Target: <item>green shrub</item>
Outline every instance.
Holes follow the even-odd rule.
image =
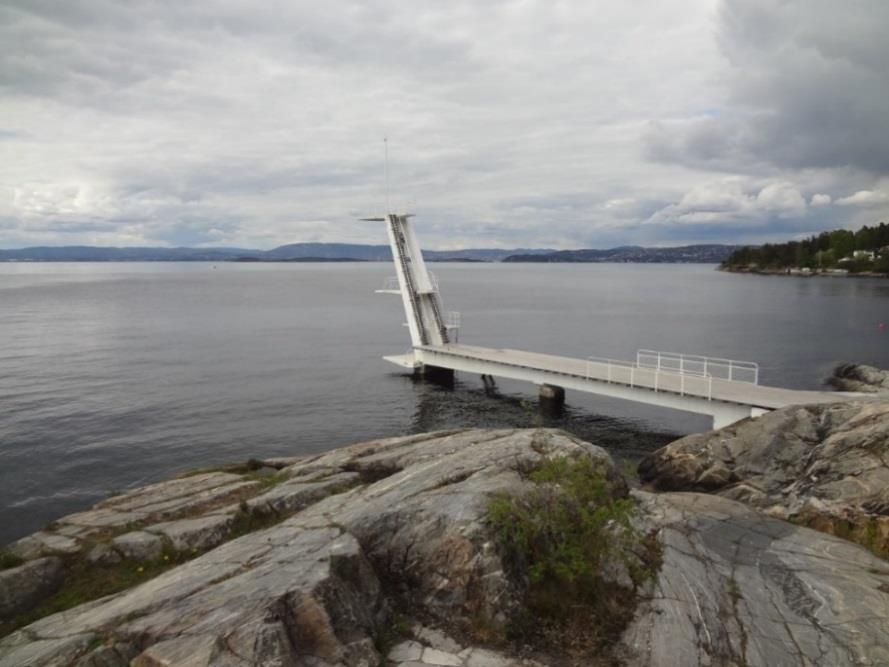
[[[639,586],[655,574],[660,561],[657,542],[634,528],[635,502],[617,492],[591,459],[582,458],[577,460],[561,459],[546,461],[528,477],[535,484],[530,491],[521,495],[503,493],[492,496],[488,508],[488,520],[495,533],[503,562],[512,579],[524,590],[524,609],[512,618],[506,630],[510,638],[544,648],[551,647],[588,654],[602,648],[618,636],[632,616]],[[618,572],[624,572],[623,583],[619,583]]]

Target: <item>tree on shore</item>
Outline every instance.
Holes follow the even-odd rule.
[[[790,241],[786,243],[744,247],[733,252],[723,263],[721,267],[731,269],[766,270],[806,269],[819,270],[842,268],[855,272],[875,271],[889,274],[889,226],[884,221],[873,227],[865,226],[856,231],[841,229],[821,233],[800,241]]]

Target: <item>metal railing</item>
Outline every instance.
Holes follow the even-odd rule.
[[[730,381],[745,382],[757,385],[759,378],[759,367],[758,363],[726,359],[650,350],[638,350],[636,361],[637,367],[654,369],[664,371],[703,376],[709,376]]]
[[[384,281],[380,291],[386,292],[395,291],[400,291],[400,284],[397,276],[388,276]],[[439,285],[437,277],[433,272],[428,272],[429,279],[434,292],[439,292]]]
[[[456,311],[449,311],[445,313],[444,325],[447,332],[453,332],[454,343],[459,342],[459,332],[461,325],[462,317],[460,312]]]
[[[380,291],[389,292],[400,292],[400,285],[397,276],[388,276],[383,282],[382,287]]]
[[[656,392],[663,391],[678,393],[683,396],[687,394],[704,397],[712,401],[712,387],[713,379],[712,375],[693,372],[681,372],[677,370],[640,365],[636,363],[599,357],[586,357],[586,379],[603,381],[622,384],[635,388],[636,387],[652,389]]]

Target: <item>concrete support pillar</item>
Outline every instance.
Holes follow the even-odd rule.
[[[541,410],[544,414],[553,415],[558,415],[563,411],[565,400],[565,389],[559,386],[547,384],[541,384],[539,391],[539,402]]]
[[[415,370],[415,376],[427,381],[452,387],[454,382],[454,370],[452,369],[426,364],[424,364]]]

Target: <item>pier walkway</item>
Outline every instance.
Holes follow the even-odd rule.
[[[835,401],[842,398],[842,393],[796,390],[765,386],[744,381],[735,381],[714,377],[635,365],[630,362],[587,360],[509,349],[498,349],[458,344],[449,344],[438,347],[420,347],[417,351],[435,365],[450,367],[470,362],[493,364],[504,370],[511,368],[550,374],[554,377],[563,376],[583,380],[677,394],[765,409],[774,409],[793,404],[814,403]]]

